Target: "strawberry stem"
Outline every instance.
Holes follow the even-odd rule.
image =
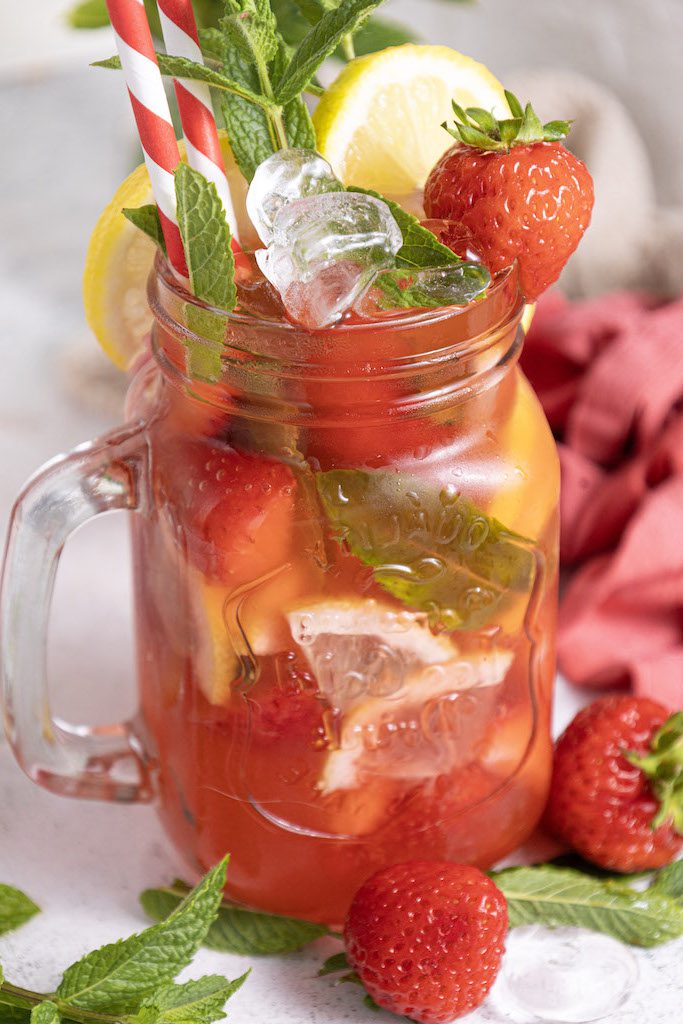
[[[653,831],[665,823],[670,823],[679,834],[683,834],[683,711],[672,714],[653,737],[649,753],[641,754],[634,751],[625,751],[624,755],[630,763],[639,768],[645,774],[660,805],[659,809],[652,822]]]
[[[475,148],[485,151],[508,151],[516,145],[528,145],[539,142],[553,142],[560,141],[568,135],[572,121],[550,121],[543,125],[529,102],[524,107],[513,93],[506,90],[505,94],[510,111],[511,118],[499,120],[491,112],[475,107],[464,109],[453,100],[452,105],[456,121],[451,129],[445,121],[442,126],[457,140]]]

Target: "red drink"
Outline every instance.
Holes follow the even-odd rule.
[[[141,708],[157,754],[163,820],[171,836],[198,872],[231,851],[229,894],[249,904],[292,915],[339,922],[357,886],[379,866],[400,859],[430,857],[488,865],[518,845],[533,830],[544,804],[550,769],[549,720],[556,596],[558,467],[555,447],[539,406],[517,366],[522,305],[512,273],[502,276],[484,300],[469,307],[390,317],[371,323],[352,318],[327,331],[313,333],[245,313],[224,320],[227,344],[219,383],[205,384],[186,375],[183,331],[193,308],[163,274],[153,289],[156,357],[163,373],[148,363],[133,386],[130,411],[148,419],[152,496],[134,531]]]

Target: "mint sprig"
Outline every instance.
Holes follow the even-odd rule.
[[[8,983],[0,968],[0,1021],[4,1024],[118,1024],[210,1024],[223,1018],[225,1002],[244,984],[247,974],[233,980],[214,975],[182,984],[174,982],[175,975],[190,963],[215,919],[225,882],[227,858],[219,864],[192,890],[188,890],[170,915],[163,921],[128,939],[107,945],[88,954],[66,970],[56,992],[43,994]]]
[[[280,103],[286,103],[302,91],[328,56],[332,54],[343,38],[357,29],[373,10],[379,6],[382,0],[344,0],[335,9],[327,11],[304,38],[297,48],[283,73],[274,84],[275,93]]]
[[[0,884],[0,935],[18,928],[40,912],[40,908],[25,894],[18,889],[10,885]]]
[[[185,898],[167,919],[139,934],[92,952],[66,970],[55,994],[61,1006],[72,1006],[94,1011],[124,1014],[137,1011],[143,1000],[164,984],[172,980],[178,972],[190,962],[201,945],[217,913],[226,876],[227,859],[223,859]]]
[[[291,918],[247,909],[223,900],[220,906],[215,920],[208,931],[203,944],[207,947],[222,952],[252,956],[283,954],[297,951],[319,938],[333,934],[326,926]],[[176,908],[189,889],[183,881],[175,881],[172,886],[146,890],[141,895],[140,900],[144,910],[153,920],[162,920]]]

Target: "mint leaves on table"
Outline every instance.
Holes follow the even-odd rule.
[[[36,914],[40,912],[40,908],[26,895],[18,889],[10,885],[0,884],[0,934],[16,929],[25,923]]]
[[[222,952],[253,956],[281,954],[297,951],[316,939],[333,934],[326,926],[281,916],[250,910],[223,900],[203,943],[206,947]],[[171,887],[145,890],[140,898],[144,911],[155,920],[161,920],[174,911],[188,891],[188,886],[183,881],[175,881]]]
[[[477,629],[486,625],[513,593],[530,593],[535,573],[535,558],[531,542],[507,530],[503,525],[478,510],[467,498],[447,488],[435,489],[426,483],[383,470],[349,470],[324,471],[315,474],[320,500],[338,541],[347,545],[352,554],[374,569],[374,579],[383,589],[411,607],[427,612],[432,626]]]
[[[535,923],[553,926],[575,926],[605,933],[627,944],[651,947],[683,935],[683,904],[655,883],[643,891],[637,891],[629,886],[618,876],[599,878],[574,869],[541,865],[530,867],[520,867],[491,872],[491,877],[504,894],[508,904],[510,927]]]
[[[10,984],[0,975],[0,1021],[21,1024],[94,1024],[210,1024],[224,1017],[223,1005],[243,983],[247,975],[231,980],[214,975],[182,984],[174,983],[173,978],[190,963],[216,918],[225,882],[227,858],[219,864],[192,890],[188,890],[168,917],[140,933],[92,952],[67,969],[55,992],[43,995]]]

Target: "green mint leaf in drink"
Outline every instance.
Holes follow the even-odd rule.
[[[136,208],[123,208],[121,213],[135,226],[150,238],[166,256],[167,251],[157,205],[150,204]]]
[[[374,569],[374,579],[382,588],[412,608],[427,612],[432,625],[453,629],[476,629],[484,627],[516,593],[530,593],[535,575],[535,558],[530,542],[512,533],[476,508],[468,499],[448,488],[439,489],[426,482],[380,470],[332,470],[315,474],[321,502],[338,541],[347,545],[353,555]]]
[[[275,95],[280,103],[287,103],[303,91],[327,57],[331,55],[344,37],[357,30],[368,15],[379,6],[381,0],[344,0],[336,9],[326,12],[300,43],[283,73],[273,84]]]
[[[30,1024],[60,1024],[61,1017],[58,1008],[53,1002],[47,1000],[35,1006],[31,1012],[30,1019]]]
[[[68,24],[73,28],[80,29],[91,29],[103,27],[109,25],[109,19],[106,0],[83,0],[70,9],[67,15]]]
[[[600,879],[572,869],[542,865],[534,867],[519,867],[491,873],[492,878],[505,895],[508,905],[510,927],[531,924],[541,924],[553,927],[566,925],[586,928],[609,935],[627,944],[645,947],[651,947],[683,935],[683,907],[669,896],[653,887],[640,893],[617,881]]]
[[[231,981],[215,974],[182,984],[170,984],[162,987],[144,1000],[140,1010],[133,1020],[136,1024],[198,1024],[211,1024],[226,1017],[225,1005],[231,997],[244,983],[250,971]]]
[[[676,861],[660,870],[656,876],[650,890],[666,895],[678,901],[683,905],[683,861]]]
[[[274,58],[278,48],[278,35],[276,19],[268,0],[226,0],[226,9],[230,16],[222,23],[226,28],[229,37],[247,58],[251,57],[252,53],[256,55],[259,62],[266,65]],[[233,34],[231,29],[239,29]]]
[[[181,969],[188,965],[203,942],[217,914],[225,882],[227,858],[217,865],[178,905],[169,917],[141,933],[90,953],[66,970],[55,995],[61,1008],[74,1007],[111,1014],[134,1013],[142,1002],[162,985],[172,980]]]
[[[40,912],[40,908],[26,895],[18,889],[9,885],[0,884],[0,935],[20,927],[36,914]]]
[[[202,301],[223,310],[232,310],[236,302],[236,291],[234,279],[234,258],[231,247],[231,235],[224,209],[214,184],[187,164],[181,163],[175,171],[175,182],[178,222],[186,258],[192,293]]]
[[[316,939],[331,934],[326,926],[290,918],[249,910],[223,901],[203,943],[206,947],[222,952],[254,956],[284,954],[302,949]],[[140,901],[146,913],[155,920],[161,920],[174,911],[187,889],[185,883],[177,881],[171,887],[146,890],[141,894]]]
[[[380,307],[387,310],[406,308],[435,308],[467,305],[485,292],[491,282],[491,274],[482,264],[463,262],[445,267],[433,267],[409,272],[404,269],[382,273],[374,282],[372,294],[377,300]]]
[[[386,198],[376,191],[354,186],[348,186],[347,191],[370,195],[383,201],[389,208],[403,235],[403,244],[396,256],[396,267],[415,268],[437,267],[463,263],[460,257],[439,241],[433,233],[421,225],[417,218],[403,209],[399,204]]]

